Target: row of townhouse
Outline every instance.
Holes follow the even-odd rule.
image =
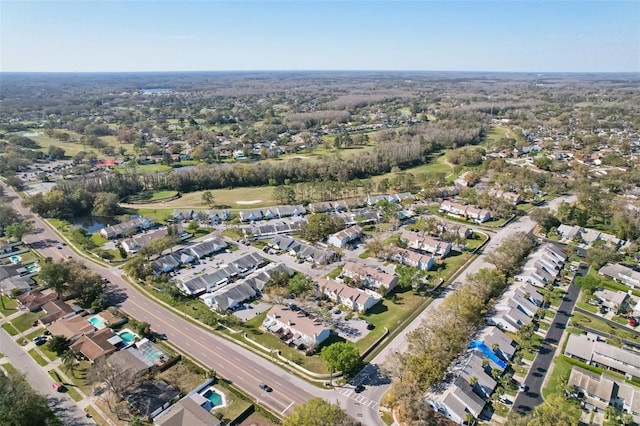
[[[299,217],[292,217],[286,219],[278,220],[263,224],[254,224],[243,226],[242,229],[245,238],[255,240],[269,238],[279,235],[285,235],[297,232],[301,229],[303,225],[307,223],[306,219]]]
[[[558,276],[568,256],[561,251],[558,247],[550,243],[546,243],[539,246],[533,253],[528,256],[527,260],[520,273],[513,277],[519,281],[528,282],[539,287],[544,287],[548,284],[552,284]]]
[[[227,285],[238,278],[244,277],[263,266],[267,264],[266,259],[256,253],[250,253],[232,261],[219,269],[209,273],[188,278],[182,281],[180,280],[176,281],[177,287],[187,295],[196,296],[203,293],[210,293]]]
[[[500,198],[509,202],[514,205],[516,205],[522,201],[520,195],[516,193],[511,191],[507,191],[500,189],[495,188],[491,189],[487,192],[491,197]]]
[[[623,412],[631,414],[635,424],[640,423],[640,388],[618,378],[603,373],[599,375],[595,373],[579,367],[573,366],[567,383],[575,388],[574,396],[582,401],[585,408],[598,412],[605,412],[609,406],[611,406]]]
[[[169,230],[167,227],[163,227],[163,228],[146,232],[124,240],[121,243],[122,248],[129,254],[134,254],[142,248],[148,245],[153,241],[168,236]],[[185,240],[193,236],[193,234],[189,233],[179,226],[177,230],[178,236],[181,241]]]
[[[381,213],[376,209],[366,208],[357,210],[353,210],[346,212],[340,212],[332,213],[332,216],[338,217],[343,220],[346,226],[373,224],[380,222],[382,218]]]
[[[396,287],[398,280],[398,276],[395,274],[389,274],[381,269],[354,262],[345,262],[341,275],[343,279],[347,278],[360,284],[364,287],[378,292],[383,286],[385,290],[385,295],[392,291]]]
[[[523,326],[531,323],[538,310],[544,304],[544,298],[537,288],[528,283],[512,283],[496,302],[491,309],[485,319],[488,323],[499,327],[504,330],[516,332]]]
[[[227,242],[222,238],[214,237],[175,252],[160,257],[153,262],[152,266],[154,274],[168,273],[181,267],[182,266],[203,258],[227,248]]]
[[[284,306],[276,305],[269,310],[262,325],[264,329],[276,335],[286,344],[293,346],[300,350],[310,350],[316,347],[326,340],[331,334],[330,328],[320,320],[307,317],[302,311],[293,311]]]
[[[636,288],[640,288],[640,272],[635,271],[635,270],[620,264],[613,264],[609,263],[604,266],[598,271],[599,274],[610,278],[614,280],[622,283],[629,287]]]
[[[103,228],[99,232],[99,234],[106,239],[114,239],[132,232],[137,232],[148,229],[155,225],[155,221],[149,217],[138,217],[121,223]]]
[[[262,291],[273,274],[285,272],[291,277],[294,272],[281,263],[270,263],[260,269],[256,270],[241,280],[220,287],[216,287],[214,291],[200,295],[199,298],[204,304],[219,312],[224,312],[228,310],[234,310],[241,306],[242,304],[260,297]]]
[[[471,229],[463,225],[450,222],[446,221],[436,221],[436,228],[439,233],[454,233],[458,234],[461,238],[468,238],[472,236],[473,232]]]
[[[440,211],[447,213],[449,215],[474,221],[478,223],[483,223],[492,219],[492,215],[491,211],[472,205],[465,205],[447,200],[444,200],[440,206]]]
[[[317,290],[322,294],[326,296],[337,304],[343,305],[354,311],[365,312],[378,303],[381,299],[380,295],[373,291],[366,289],[359,289],[334,280],[320,278],[317,283]]]
[[[276,250],[281,250],[286,252],[290,255],[302,260],[319,265],[324,265],[332,263],[339,260],[339,255],[334,251],[316,247],[304,241],[293,238],[287,236],[279,235],[270,240],[267,244],[267,246]]]
[[[432,409],[451,420],[462,425],[470,414],[477,419],[482,418],[487,402],[497,386],[494,370],[503,373],[516,352],[516,345],[514,341],[496,327],[485,327],[478,332],[470,343],[466,351],[451,364],[446,374],[446,379],[429,389],[425,395],[425,399]]]
[[[341,248],[346,247],[350,243],[359,239],[363,236],[363,231],[362,227],[358,225],[354,225],[333,234],[328,237],[327,243],[333,246]]]
[[[408,248],[428,253],[438,258],[445,258],[450,252],[452,248],[451,243],[429,236],[414,232],[409,232],[403,231],[400,236],[400,240],[407,244]]]
[[[576,334],[571,334],[567,341],[565,349],[565,355],[594,366],[616,372],[624,375],[629,378],[640,379],[640,353],[611,345],[603,341],[595,334],[587,333],[586,335]]]
[[[259,209],[244,210],[239,212],[239,217],[242,222],[246,222],[279,218],[305,215],[307,212],[305,208],[301,205],[284,205],[282,206],[278,206]]]
[[[177,209],[173,211],[172,218],[173,222],[186,222],[194,220],[206,223],[218,223],[228,221],[231,217],[230,211],[225,209],[223,210],[199,210],[187,209],[185,210]]]
[[[392,254],[387,257],[393,262],[427,271],[435,267],[436,263],[434,257],[410,250],[395,248]]]
[[[586,245],[588,248],[597,241],[604,241],[609,243],[616,249],[624,246],[626,242],[617,238],[613,235],[587,228],[562,224],[556,230],[557,235],[562,238],[562,241],[568,243],[573,242]]]
[[[329,201],[312,203],[308,205],[309,210],[313,213],[336,213],[343,212],[354,209],[359,209],[365,206],[365,204],[362,200],[358,199],[346,199],[348,200]]]
[[[415,197],[410,193],[397,193],[395,194],[379,195],[373,196],[371,195],[365,198],[365,203],[370,206],[375,206],[379,202],[383,201],[384,202],[390,202],[398,204],[406,200],[415,200]]]

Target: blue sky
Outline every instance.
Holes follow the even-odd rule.
[[[382,1],[179,1],[21,1],[1,0],[0,5],[0,71],[159,71],[202,70],[428,70],[568,72],[640,72],[640,1],[565,1]]]

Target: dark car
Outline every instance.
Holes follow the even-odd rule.
[[[332,312],[337,315],[341,314],[341,310],[340,309],[336,309]]]
[[[369,330],[373,330],[375,328],[375,324],[374,324],[370,322],[366,322],[366,328]]]
[[[266,384],[264,383],[260,383],[259,387],[266,392],[271,392],[272,390],[272,388]]]
[[[355,385],[354,392],[359,393],[365,390],[365,386],[361,384],[360,384],[356,386]]]
[[[46,343],[47,341],[47,337],[45,336],[38,336],[34,338],[33,341],[37,346],[40,346]]]

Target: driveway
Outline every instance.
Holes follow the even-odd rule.
[[[48,403],[58,418],[66,425],[92,425],[96,424],[92,420],[87,418],[85,412],[77,406],[75,402],[65,393],[59,393],[52,388],[54,381],[6,332],[4,329],[0,329],[0,347],[3,354],[17,370],[24,374],[31,387],[40,394],[47,398]]]
[[[542,404],[541,388],[550,366],[555,356],[557,346],[563,334],[579,295],[580,288],[572,283],[569,287],[557,312],[545,338],[542,342],[537,355],[534,360],[524,383],[529,389],[525,392],[519,393],[514,402],[514,409],[521,413],[530,413],[534,407]]]

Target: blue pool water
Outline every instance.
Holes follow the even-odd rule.
[[[36,264],[30,264],[24,267],[30,272],[35,272],[40,270],[40,268],[39,264],[35,263]]]
[[[213,389],[209,389],[202,395],[211,402],[213,406],[214,407],[218,406],[223,405],[223,400],[221,395],[214,390]]]
[[[506,368],[507,364],[495,354],[493,350],[486,345],[483,341],[479,340],[475,340],[470,342],[469,347],[471,349],[477,349],[484,354],[499,367],[503,370]]]
[[[118,333],[118,335],[123,341],[126,345],[128,345],[134,341],[136,337],[133,333],[127,330],[121,331],[123,332]]]
[[[97,316],[95,316],[88,319],[88,321],[95,327],[99,329],[102,329],[106,327],[106,325],[104,321],[101,317]]]
[[[21,257],[16,255],[13,255],[9,258],[11,262],[15,264],[20,262],[21,261]]]

